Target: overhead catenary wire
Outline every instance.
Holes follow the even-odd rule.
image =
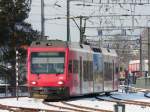
[[[129,14],[115,15],[107,14],[109,15],[97,15],[85,16],[83,17],[93,18],[97,18],[108,17],[112,18],[109,16],[114,16],[127,17],[132,17],[133,15],[132,14],[132,16]],[[52,18],[46,17],[46,20],[50,20],[61,19],[67,19],[64,17],[58,17]],[[146,16],[150,16],[150,15],[134,15],[134,16],[141,16],[139,17],[143,16],[141,17],[145,16],[148,17]],[[78,16],[76,16],[74,17],[72,15],[70,19],[75,18],[75,19],[80,17]],[[73,0],[75,1],[79,1],[77,2],[81,1],[80,2],[83,0]],[[58,6],[59,5],[58,0],[55,2],[57,4],[58,2]],[[102,6],[103,6],[103,4],[99,5]],[[86,0],[85,1],[84,3],[86,3]],[[110,2],[109,1],[109,3],[110,3]],[[119,4],[120,4],[120,3],[119,2]],[[47,3],[47,5],[48,5],[48,4]],[[104,5],[105,5],[105,4],[104,3]],[[59,7],[60,7],[61,6],[59,6]],[[84,5],[84,7],[85,7],[85,6]],[[62,13],[62,15],[63,15],[63,14]],[[97,26],[97,28],[98,28],[98,27]]]
[[[98,1],[94,0],[88,1],[90,0],[86,1],[88,0],[73,0],[76,1],[84,1],[84,4],[88,3],[96,5],[103,4],[124,4],[122,5],[129,4],[134,4],[139,5],[150,4],[150,0],[145,1],[141,0],[140,1],[138,0],[127,1],[127,0],[122,1],[116,0],[117,1],[111,0],[106,0],[108,1],[104,0],[100,0]]]

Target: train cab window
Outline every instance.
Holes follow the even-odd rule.
[[[65,52],[32,52],[31,55],[31,73],[38,74],[60,74],[64,73],[64,69],[65,57]]]

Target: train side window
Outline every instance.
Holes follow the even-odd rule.
[[[69,73],[72,73],[72,67],[73,63],[72,65],[72,60],[69,61],[69,66],[68,67]]]
[[[117,73],[119,73],[119,69],[118,64],[115,63],[115,73],[119,74]]]
[[[78,62],[79,61],[75,60],[73,62],[73,71],[74,73],[78,73]]]
[[[117,67],[116,66],[115,73],[119,73],[119,68]]]
[[[87,77],[85,77],[87,82],[88,80],[89,82],[89,63],[90,62],[86,61],[86,69],[85,67],[86,71],[86,72],[85,76]]]
[[[112,79],[113,71],[113,64],[111,63],[109,63],[110,76],[111,80]]]
[[[87,75],[88,76],[87,74],[89,72],[87,70],[89,69],[87,68],[88,66],[87,65],[87,61],[83,61],[83,77],[84,81],[87,81],[88,79]]]
[[[90,69],[91,77],[90,78],[92,82],[93,79],[93,64],[94,63],[90,62]]]
[[[112,63],[110,63],[106,62],[105,64],[104,62],[105,70],[104,68],[105,72],[105,80],[108,80],[106,81],[111,80],[112,80],[113,68],[111,67],[113,67]]]
[[[87,63],[88,67],[88,70],[87,68],[88,72],[87,74],[88,76],[88,81],[92,81],[93,79],[93,66],[91,61],[88,61],[88,65]]]
[[[108,63],[106,61],[104,64],[104,72],[105,70],[104,75],[104,79],[107,80],[108,80],[109,68]]]

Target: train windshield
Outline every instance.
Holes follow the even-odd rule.
[[[31,73],[38,74],[60,74],[64,73],[64,69],[65,53],[63,52],[32,52],[31,55]]]

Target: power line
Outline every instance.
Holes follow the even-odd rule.
[[[41,0],[41,39],[43,39],[45,35],[45,21],[44,8],[44,0]]]
[[[86,37],[101,37],[99,36],[104,37],[139,37],[139,35],[86,35]]]
[[[134,27],[130,26],[90,26],[85,28],[94,29],[92,28],[96,29],[95,28],[99,29],[110,30],[114,30],[112,29],[116,30],[123,29],[127,30],[140,29],[148,28],[145,26],[132,26]]]
[[[138,5],[150,4],[150,0],[145,0],[147,1],[141,0],[130,0],[130,2],[126,0],[121,0],[123,1],[117,0],[100,0],[96,2],[95,0],[90,0],[92,1],[87,0],[89,1],[85,0],[72,0],[75,1],[81,1],[85,3],[83,4],[87,3],[96,4],[94,5],[105,4],[125,4],[123,5],[127,4],[131,4]],[[144,2],[143,3],[143,1],[144,1]]]
[[[146,17],[150,16],[150,15],[142,14],[144,15],[140,14],[134,14],[136,15],[127,14],[122,14],[118,15],[120,14],[116,15],[108,14],[110,15],[99,15],[85,16],[83,15],[84,18],[91,18],[104,17],[116,17],[114,16],[119,17],[142,17],[146,16]],[[80,18],[80,16],[76,16],[73,18]]]

